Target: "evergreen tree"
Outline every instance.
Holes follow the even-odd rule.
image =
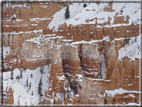
[[[32,79],[33,75],[33,74],[31,74],[30,76]]]
[[[47,60],[48,67],[49,69],[49,57]]]
[[[137,37],[135,35],[135,42],[137,42]]]
[[[67,100],[69,96],[69,90],[67,86]]]
[[[13,74],[14,76],[13,67],[11,70],[11,74],[10,78],[13,80],[14,79]]]
[[[70,17],[70,13],[68,5],[67,6],[65,14],[65,19],[71,18]]]
[[[27,88],[28,86],[28,76],[26,82]]]
[[[30,81],[29,88],[30,90],[31,87],[31,83]]]
[[[42,76],[41,78],[38,85],[38,93],[40,96],[41,98],[42,94]]]
[[[41,66],[40,69],[41,74],[43,74],[43,66]]]
[[[26,72],[26,68],[24,68],[25,74]]]
[[[126,45],[127,43],[127,35],[125,35]]]
[[[20,78],[24,77],[23,76],[23,72],[24,71],[20,70]]]
[[[88,4],[83,4],[84,9],[87,5]]]
[[[31,95],[33,96],[33,90]]]

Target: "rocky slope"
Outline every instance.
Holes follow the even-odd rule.
[[[45,83],[47,87],[45,89],[42,93],[43,95],[39,101],[35,100],[36,104],[107,104],[127,104],[132,103],[139,104],[140,96],[139,97],[140,91],[139,85],[140,77],[139,71],[140,69],[139,65],[141,61],[139,54],[141,49],[138,39],[140,38],[139,21],[138,13],[141,6],[137,3],[133,5],[129,3],[123,3],[116,8],[114,3],[88,3],[86,8],[83,7],[83,3],[76,3],[69,4],[71,15],[70,19],[64,21],[64,15],[60,15],[64,13],[66,4],[64,3],[38,3],[16,4],[12,3],[3,5],[4,10],[3,15],[4,22],[3,25],[3,34],[4,58],[5,74],[12,69],[18,68],[19,70],[28,69],[30,73],[39,67],[51,64],[51,68],[43,71],[46,73],[50,71],[49,82]],[[8,101],[3,103],[7,104],[15,104],[16,98],[15,101]],[[135,8],[131,11],[127,11],[131,6]],[[85,14],[91,15],[87,17],[81,15],[85,13]],[[108,17],[101,15],[109,13]],[[77,12],[74,10],[78,8]],[[7,76],[3,78],[6,80]],[[128,47],[134,47],[131,49]],[[24,104],[21,100],[22,105]]]

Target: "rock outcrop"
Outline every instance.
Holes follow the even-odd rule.
[[[11,88],[4,90],[2,94],[3,94],[3,102],[2,100],[3,104],[12,104],[10,105],[14,104],[14,99],[13,92],[12,88]]]
[[[100,56],[100,53],[98,51],[98,46],[96,43],[95,45],[91,44],[83,44],[82,49],[82,68],[84,77],[93,78],[98,78],[98,77],[100,74],[100,66],[99,68],[100,64],[100,58],[99,60]]]
[[[43,96],[38,104],[106,104],[120,104],[132,102],[138,103],[139,99],[140,90],[139,89],[139,81],[140,77],[139,72],[140,68],[139,67],[140,59],[136,59],[133,61],[129,58],[125,57],[118,61],[119,49],[125,45],[130,39],[130,37],[139,36],[139,25],[124,25],[129,23],[129,18],[128,14],[125,21],[123,14],[116,14],[114,18],[114,24],[124,24],[121,26],[111,26],[110,17],[108,17],[108,22],[101,24],[98,23],[99,18],[94,18],[86,21],[91,21],[95,19],[95,24],[83,24],[75,26],[70,24],[68,27],[66,23],[59,25],[58,31],[50,30],[47,26],[51,21],[54,13],[63,8],[67,4],[61,3],[50,3],[44,4],[36,3],[28,3],[30,4],[20,5],[12,4],[8,7],[4,6],[3,19],[6,19],[3,23],[3,42],[5,47],[9,46],[11,50],[9,54],[4,61],[7,66],[4,71],[8,71],[12,68],[27,69],[35,69],[40,66],[51,64],[51,67],[49,81],[49,85]],[[14,104],[12,88],[9,90],[5,96],[10,97],[6,100],[4,100],[4,104]],[[104,9],[104,11],[114,12],[113,11],[111,2]],[[102,72],[101,60],[103,60],[104,66],[106,70]],[[118,90],[118,93],[112,94],[112,93]],[[119,91],[124,91],[120,94]],[[48,15],[44,14],[48,12]],[[108,24],[110,26],[104,26]],[[10,10],[11,8],[12,12]]]
[[[83,78],[82,76],[80,64],[80,61],[78,53],[78,47],[73,45],[63,45],[62,51],[63,67],[63,71],[65,75],[69,81],[70,87],[73,91],[74,89],[74,93],[78,93],[77,92],[78,87],[81,87],[82,85],[82,78]]]
[[[55,47],[55,49],[53,51],[53,57],[52,59],[51,68],[49,80],[49,86],[47,92],[45,92],[45,96],[42,99],[40,103],[41,104],[45,103],[48,104],[66,104],[68,102],[72,103],[71,102],[72,97],[73,97],[71,93],[72,93],[70,88],[69,85],[68,81],[63,72],[62,65],[62,60],[61,47]]]

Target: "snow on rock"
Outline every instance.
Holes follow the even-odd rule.
[[[108,6],[108,3],[101,3],[98,5],[95,3],[86,3],[87,5],[88,6],[84,8],[83,5],[85,3],[72,3],[69,7],[70,14],[70,18],[66,20],[64,15],[66,10],[66,7],[65,7],[59,11],[55,13],[53,17],[54,17],[50,24],[48,26],[51,30],[54,27],[57,32],[59,25],[64,24],[62,23],[67,23],[67,25],[72,24],[72,25],[85,24],[95,24],[95,18],[97,18],[97,23],[104,23],[108,21],[108,17],[110,17],[111,21],[110,19],[111,26],[119,26],[124,25],[124,26],[132,24],[132,21],[135,24],[140,24],[141,19],[139,18],[140,16],[140,4],[138,3],[113,3],[112,8],[115,11],[111,12],[107,12],[102,10],[107,6]],[[129,23],[130,24],[115,24],[113,25],[114,20],[116,13],[120,14],[120,10],[124,11],[122,13],[123,17],[124,15],[124,20],[126,20],[126,16],[128,15],[130,16]],[[105,27],[111,27],[107,25],[106,25]],[[87,20],[91,20],[92,21],[87,21]],[[90,11],[87,11],[88,10]]]
[[[34,20],[37,24],[39,21],[47,20],[51,20],[51,18],[43,17],[41,18],[30,18],[30,22],[31,20],[33,22]]]
[[[9,46],[8,47],[4,47],[3,45],[3,57],[5,60],[6,56],[8,56],[10,52],[10,50],[11,50]],[[1,56],[1,52],[0,50],[0,54]],[[1,50],[1,46],[0,48]]]
[[[128,43],[123,47],[119,50],[119,55],[118,60],[120,60],[124,57],[126,56],[133,60],[135,60],[135,58],[139,58],[140,59],[141,46],[140,43],[141,37],[140,39],[141,35],[140,33],[140,35],[136,37],[132,37]]]
[[[124,93],[142,93],[138,91],[130,91],[120,88],[118,89],[116,89],[112,91],[110,90],[105,90],[105,94],[106,92],[108,96],[112,96],[113,98],[116,94],[120,94],[120,95]],[[131,94],[130,96],[132,96]],[[133,97],[134,97],[134,96],[133,95]]]

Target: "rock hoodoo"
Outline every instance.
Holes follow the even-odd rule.
[[[139,37],[140,30],[139,29],[139,24],[135,23],[130,24],[131,19],[129,20],[130,15],[124,15],[122,9],[119,14],[113,7],[112,1],[103,7],[99,6],[102,3],[96,3],[99,5],[93,9],[86,9],[86,12],[92,11],[98,14],[108,12],[115,16],[112,18],[110,14],[106,19],[102,16],[83,19],[86,22],[77,25],[69,24],[70,23],[66,20],[67,23],[55,23],[60,25],[57,31],[55,30],[55,26],[51,27],[50,23],[51,23],[53,18],[60,15],[54,15],[66,6],[66,3],[47,3],[37,3],[15,4],[13,3],[8,6],[3,5],[3,46],[10,48],[5,56],[4,60],[5,72],[9,71],[14,68],[22,69],[26,68],[27,69],[33,70],[38,67],[51,64],[49,83],[39,102],[39,104],[108,104],[121,104],[125,103],[127,104],[130,102],[138,104],[140,99],[139,96],[140,92],[139,88],[140,70],[139,64],[142,59],[136,58],[133,60],[125,55],[123,58],[119,59],[120,54],[124,54],[119,50],[125,47],[129,47],[130,44],[137,44],[137,37]],[[8,104],[14,104],[14,99],[13,101],[14,95],[12,89],[9,89],[9,94],[6,90],[5,95],[9,98],[3,103]],[[140,46],[135,45],[140,53]],[[82,11],[74,16],[78,16]],[[99,11],[96,12],[97,7]],[[81,19],[77,18],[76,21]],[[91,4],[88,4],[87,8]],[[61,22],[58,19],[57,22]]]

